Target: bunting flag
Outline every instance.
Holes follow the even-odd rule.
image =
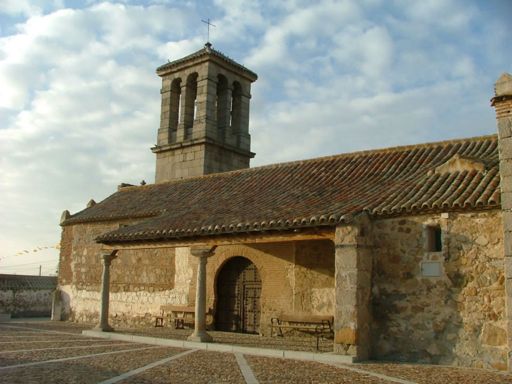
[[[19,256],[31,253],[36,253],[42,251],[42,250],[53,249],[59,250],[60,248],[60,244],[58,243],[54,245],[44,246],[38,246],[32,249],[33,250],[28,250],[26,249],[18,252],[13,255],[15,256]],[[0,257],[0,261],[2,258],[3,257]]]

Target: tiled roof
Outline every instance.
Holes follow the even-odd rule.
[[[171,239],[181,237],[272,230],[286,230],[304,227],[332,226],[364,211],[372,216],[402,215],[433,211],[469,210],[494,208],[500,205],[497,139],[496,135],[482,137],[362,152],[266,166],[144,186],[123,188],[103,201],[70,217],[62,225],[123,218],[155,216],[136,225],[125,227],[102,236],[98,240],[105,243],[122,241]]]
[[[57,276],[45,276],[23,275],[4,274],[0,274],[0,291],[13,290],[54,290],[57,285]]]
[[[191,54],[179,59],[172,61],[161,66],[157,68],[156,72],[158,73],[178,66],[191,60],[205,56],[214,56],[223,60],[231,65],[236,67],[244,72],[245,72],[255,79],[257,79],[257,74],[253,72],[244,66],[238,63],[224,54],[219,51],[212,48],[210,44],[207,43],[203,48]]]

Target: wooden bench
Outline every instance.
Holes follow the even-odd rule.
[[[195,306],[185,306],[165,305],[160,306],[161,314],[155,317],[155,327],[163,327],[165,318],[167,318],[168,322],[174,324],[175,329],[184,329],[185,325],[193,326],[195,321]],[[211,314],[211,310],[209,309],[206,315],[206,322],[207,326],[213,324],[213,317]]]
[[[277,330],[276,335],[284,337],[283,330],[296,330],[314,334],[316,338],[316,349],[319,350],[319,341],[320,337],[328,336],[333,336],[333,316],[314,315],[296,314],[282,314],[277,317],[271,318],[271,336],[274,336],[274,331]]]

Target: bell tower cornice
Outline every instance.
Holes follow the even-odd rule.
[[[192,67],[207,61],[211,61],[224,68],[237,73],[237,74],[246,78],[251,82],[256,81],[258,77],[257,74],[220,52],[212,48],[211,43],[206,43],[203,48],[189,55],[177,60],[171,61],[157,68],[156,72],[160,77],[182,71],[187,68]]]

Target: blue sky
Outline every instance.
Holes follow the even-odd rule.
[[[206,41],[206,27],[200,19],[212,19],[211,39],[214,47],[258,73],[260,79],[253,85],[250,122],[255,166],[358,150],[496,133],[494,113],[489,104],[495,80],[504,72],[512,72],[511,27],[512,1],[508,0],[394,0],[243,1],[238,0],[121,2],[4,0],[0,5],[0,189],[0,273],[36,273],[42,264],[44,273],[54,272],[59,252],[54,247],[60,240],[59,216],[63,210],[80,211],[92,197],[98,202],[113,192],[120,182],[154,181],[154,156],[149,149],[155,143],[160,109],[160,80],[154,72],[157,66],[200,49]]]

